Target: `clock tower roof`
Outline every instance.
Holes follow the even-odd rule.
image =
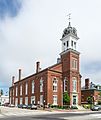
[[[71,34],[76,37],[77,37],[77,31],[75,27],[71,27],[71,22],[69,22],[68,27],[64,29],[62,37],[63,38],[68,35]]]

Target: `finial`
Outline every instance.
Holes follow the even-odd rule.
[[[70,23],[71,17],[71,13],[70,13],[66,16],[68,16],[69,23],[68,27],[69,26],[70,28],[71,24],[70,25],[71,21]]]

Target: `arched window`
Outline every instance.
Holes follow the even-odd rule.
[[[77,81],[76,77],[73,77],[72,81],[73,87],[73,92],[76,92],[77,90]]]
[[[64,92],[68,91],[67,90],[67,81],[68,83],[66,76],[64,79]]]
[[[26,81],[25,89],[25,93],[27,96],[28,92],[28,83]]]
[[[20,85],[20,95],[22,95],[22,85]]]
[[[18,86],[16,86],[16,96],[18,96]]]
[[[32,84],[32,93],[34,93],[34,88],[35,88],[34,84],[35,84],[33,79]]]
[[[43,92],[43,79],[41,77],[40,82],[40,92]]]

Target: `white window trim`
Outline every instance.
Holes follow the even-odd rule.
[[[43,92],[43,81],[44,81],[41,77],[40,82],[40,92]]]
[[[20,96],[22,96],[22,85],[20,85]]]
[[[34,94],[35,87],[35,83],[33,79],[32,84],[32,94]]]
[[[52,91],[54,92],[57,92],[58,88],[58,81],[56,77],[54,77],[53,80],[53,86],[55,86],[56,88],[57,89]],[[55,80],[56,82],[57,83],[54,82]],[[53,88],[54,88],[55,87],[53,87]]]
[[[18,86],[16,86],[16,96],[18,96]]]
[[[28,82],[26,82],[25,89],[25,95],[28,95]]]
[[[72,82],[73,86],[72,84],[73,89],[72,87],[73,92],[77,92],[77,81],[76,77],[74,77],[72,78]]]
[[[53,105],[58,105],[57,102],[58,104],[58,100],[57,95],[53,95]]]
[[[68,82],[67,78],[65,76],[64,81],[64,92],[67,92],[66,88],[65,90],[66,84],[65,85],[66,81]]]

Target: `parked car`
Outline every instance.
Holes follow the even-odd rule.
[[[22,108],[23,104],[20,104],[16,107],[21,108]]]
[[[37,105],[31,104],[27,105],[28,110],[29,109],[32,109],[37,110]]]
[[[99,106],[97,105],[95,105],[91,107],[91,110],[94,111],[98,111],[99,110]]]
[[[9,103],[5,103],[1,105],[4,106],[8,107],[9,105]]]
[[[11,107],[15,107],[15,105],[14,104],[10,104],[7,106]]]
[[[27,105],[23,104],[22,107],[23,108],[27,108]]]
[[[101,110],[101,105],[96,105],[100,108],[98,109]]]

